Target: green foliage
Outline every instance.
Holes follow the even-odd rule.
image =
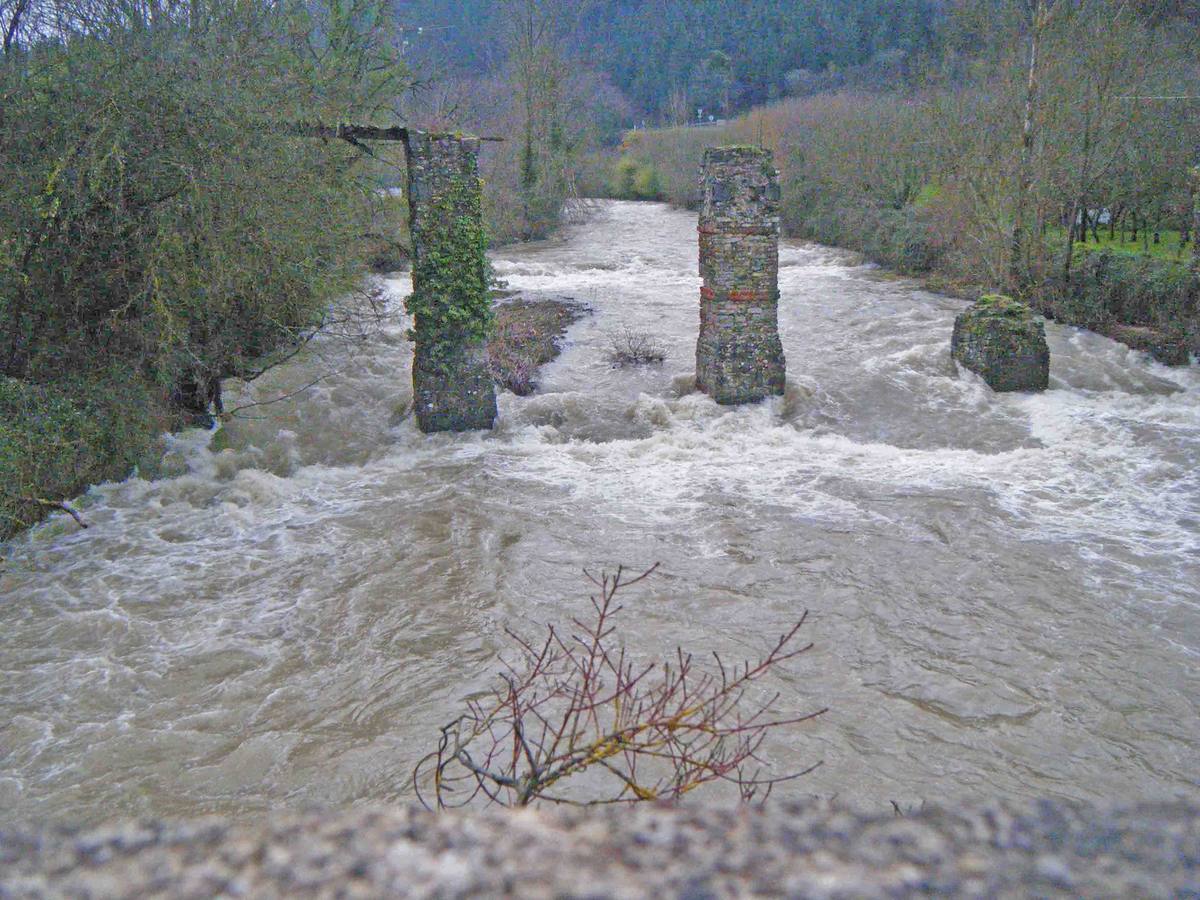
[[[635,199],[638,173],[640,167],[637,161],[629,157],[621,157],[616,163],[612,187],[616,197],[620,199]]]
[[[169,421],[165,397],[137,374],[116,364],[63,385],[39,386],[0,375],[0,541],[37,522],[48,510],[46,502],[74,496],[91,484],[121,477],[146,458]]]
[[[626,156],[620,158],[614,166],[608,190],[611,195],[619,199],[636,200],[659,200],[663,199],[665,189],[664,180],[655,165],[641,163],[630,157]]]
[[[1103,250],[1085,255],[1074,269],[1069,284],[1056,288],[1056,303],[1060,317],[1078,324],[1097,327],[1113,322],[1177,331],[1196,314],[1200,298],[1200,282],[1183,266],[1150,258]]]
[[[418,237],[422,246],[421,252],[415,254],[413,273],[414,289],[406,301],[406,308],[414,320],[412,336],[432,358],[447,357],[462,344],[486,341],[491,328],[491,270],[486,255],[488,239],[482,220],[482,182],[478,180],[473,184],[463,178],[454,178],[443,194],[431,199],[425,225]]]
[[[662,181],[657,169],[651,166],[644,166],[639,169],[635,182],[635,191],[638,198],[648,200],[660,200],[662,193]]]
[[[75,475],[112,472],[124,453],[108,439],[119,434],[137,450],[167,423],[145,419],[138,408],[107,407],[106,415],[132,423],[126,431],[92,427],[100,375],[112,364],[172,409],[174,424],[203,419],[223,377],[252,376],[321,324],[330,300],[355,284],[367,252],[377,177],[360,152],[346,144],[289,136],[271,123],[355,118],[368,121],[406,85],[405,72],[379,25],[387,8],[381,0],[333,0],[271,4],[228,0],[158,11],[102,0],[83,18],[47,29],[28,28],[0,62],[0,374],[48,397],[70,397],[78,406],[74,419],[56,404],[48,417],[18,417],[5,437],[26,489],[56,500],[86,484]],[[81,457],[69,461],[55,450],[45,468],[16,463],[44,420],[58,422]],[[23,444],[11,428],[34,428]],[[131,404],[145,405],[139,395],[117,392]],[[31,10],[46,15],[43,0],[32,0]]]
[[[1108,225],[1098,228],[1099,241],[1095,240],[1090,228],[1087,243],[1076,241],[1073,247],[1076,261],[1086,255],[1102,250],[1136,256],[1149,256],[1157,259],[1185,264],[1192,247],[1182,242],[1182,231],[1166,228],[1158,231],[1159,237],[1158,243],[1154,241],[1155,228],[1142,228],[1137,239],[1133,239],[1132,232],[1127,231],[1123,236],[1119,229],[1110,237]],[[1047,238],[1052,249],[1065,245],[1065,228],[1056,227],[1048,229]]]
[[[327,301],[350,285],[360,265],[358,238],[366,210],[351,148],[256,133],[253,120],[274,118],[253,93],[236,94],[205,46],[179,34],[123,37],[120,44],[93,42],[74,52],[48,51],[53,61],[34,78],[12,79],[18,114],[4,119],[4,158],[21,161],[20,170],[0,188],[6,264],[0,272],[0,331],[9,339],[0,349],[0,371],[40,381],[50,372],[84,367],[99,347],[137,363],[166,385],[239,375],[253,368],[257,358],[316,324]]]
[[[998,317],[1020,319],[1027,318],[1031,313],[1030,308],[1025,304],[1006,295],[1000,294],[985,294],[978,298],[975,305],[975,311]]]

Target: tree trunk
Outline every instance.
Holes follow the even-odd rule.
[[[8,55],[15,46],[16,38],[19,33],[22,18],[29,6],[29,0],[18,0],[14,7],[7,27],[4,32],[2,49],[4,54]]]
[[[1037,0],[1030,36],[1027,85],[1022,132],[1022,138],[1013,229],[1010,244],[1010,279],[1017,293],[1021,293],[1028,274],[1025,258],[1026,226],[1028,197],[1032,182],[1032,152],[1034,141],[1034,113],[1038,95],[1038,73],[1041,36],[1047,20],[1047,0]]]
[[[1194,277],[1200,278],[1200,164],[1192,169],[1191,176],[1192,200],[1192,225],[1191,229],[1192,247],[1192,261],[1191,266]]]
[[[1072,204],[1067,234],[1066,251],[1063,263],[1063,274],[1064,282],[1069,282],[1071,273],[1073,252],[1076,232],[1076,220],[1079,215],[1080,202],[1076,199]]]

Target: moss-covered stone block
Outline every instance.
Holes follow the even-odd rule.
[[[1044,391],[1048,388],[1050,355],[1045,336],[1044,321],[1025,304],[1002,295],[986,295],[956,318],[951,343],[952,356],[966,368],[981,376],[995,392]]]
[[[460,345],[452,350],[432,350],[419,342],[415,350],[413,374],[414,394],[414,409],[420,429],[425,433],[485,430],[492,429],[498,412],[494,383],[485,342],[478,342]]]

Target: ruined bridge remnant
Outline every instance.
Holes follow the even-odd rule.
[[[1025,304],[1003,295],[985,295],[955,318],[951,344],[951,356],[966,368],[982,377],[992,390],[999,392],[1021,391],[1026,392],[1045,391],[1049,384],[1050,354],[1045,335],[1044,320]]]
[[[451,135],[408,132],[404,139],[408,160],[408,193],[413,259],[413,293],[407,306],[414,316],[415,349],[413,368],[414,408],[422,432],[461,431],[492,428],[498,412],[494,384],[488,365],[486,341],[491,320],[491,297],[486,256],[487,242],[482,219],[482,184],[478,169],[479,139]]]
[[[270,127],[274,131],[297,136],[344,140],[361,149],[364,141],[402,142],[406,153],[409,212],[413,260],[413,291],[405,305],[414,318],[415,346],[413,368],[414,407],[419,426],[424,433],[492,429],[497,415],[495,388],[488,366],[486,343],[491,321],[491,299],[478,160],[480,143],[501,138],[428,133],[400,127],[382,127],[347,124],[299,123]]]
[[[751,403],[785,392],[785,359],[778,331],[779,181],[770,151],[751,147],[707,148],[702,167],[702,202],[699,218],[700,273],[702,277],[700,334],[697,345],[697,387],[721,404]]]

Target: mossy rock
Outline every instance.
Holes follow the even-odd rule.
[[[1050,355],[1045,336],[1044,321],[1025,304],[1003,295],[985,295],[956,318],[951,345],[952,356],[966,368],[981,376],[995,392],[1044,391],[1048,388]]]

